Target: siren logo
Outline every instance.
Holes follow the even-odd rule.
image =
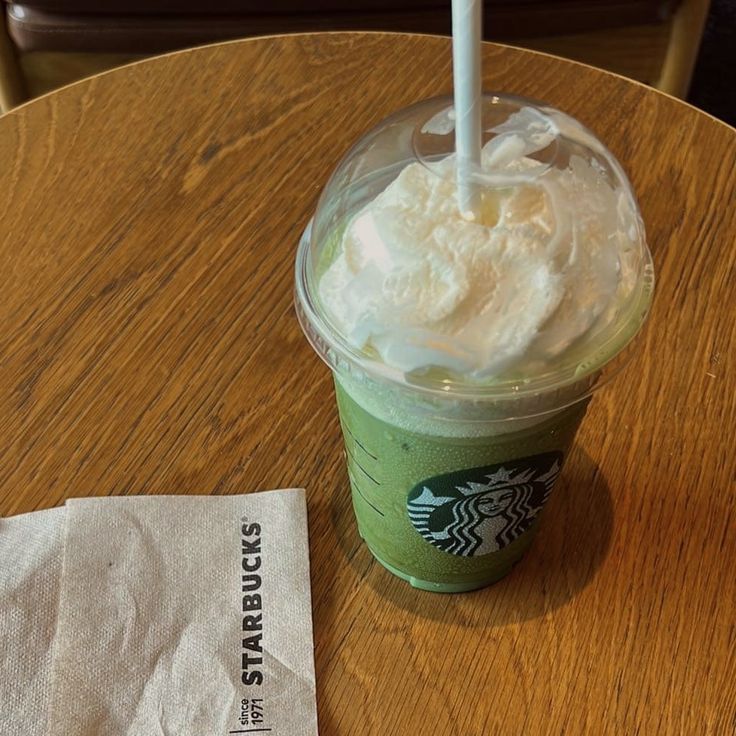
[[[429,543],[450,554],[466,557],[479,556],[500,550],[515,540],[530,527],[549,496],[562,464],[562,453],[551,452],[499,464],[459,471],[434,477],[418,484],[409,494],[407,502],[408,516],[417,532]]]

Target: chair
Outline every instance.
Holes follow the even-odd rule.
[[[250,0],[212,0],[206,5],[196,0],[30,0],[18,3],[0,0],[4,11],[0,31],[0,105],[6,110],[27,99],[88,75],[147,55],[221,40],[274,33],[328,30],[385,30],[450,34],[450,0],[356,0],[349,5],[341,0],[271,0],[266,14],[261,3]],[[484,37],[494,40],[565,56],[623,74],[678,96],[685,96],[696,58],[710,0],[486,0]]]

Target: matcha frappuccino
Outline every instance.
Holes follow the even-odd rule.
[[[628,344],[646,317],[653,286],[651,260],[634,194],[618,162],[593,134],[564,113],[531,101],[489,94],[483,101],[484,142],[480,166],[471,172],[480,202],[476,212],[461,212],[456,199],[452,101],[437,98],[397,113],[361,139],[333,174],[301,243],[297,257],[296,302],[300,321],[313,346],[333,370],[358,530],[375,557],[391,571],[420,588],[448,592],[470,590],[491,583],[507,573],[528,548],[592,394],[625,362]]]

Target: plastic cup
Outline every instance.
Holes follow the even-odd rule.
[[[607,319],[564,353],[521,374],[510,371],[485,381],[472,381],[431,371],[406,373],[383,362],[374,352],[356,349],[337,328],[319,300],[319,279],[331,262],[346,224],[395,178],[407,164],[417,162],[438,172],[453,149],[452,99],[436,97],[396,113],[361,138],[336,169],[323,192],[314,217],[299,243],[296,264],[295,302],[299,321],[313,348],[333,371],[338,409],[345,442],[347,468],[358,529],[372,554],[386,569],[418,588],[440,592],[462,592],[489,585],[507,574],[531,545],[547,500],[560,473],[592,393],[604,385],[630,357],[632,339],[645,320],[653,292],[653,270],[639,211],[631,186],[616,159],[591,132],[565,114],[534,101],[501,95],[483,96],[484,143],[493,137],[518,135],[534,144],[524,147],[527,164],[522,174],[512,158],[492,172],[476,172],[478,186],[489,189],[526,185],[543,186],[548,170],[575,166],[581,158],[590,163],[598,178],[581,186],[610,186],[617,206],[607,213],[617,235],[628,243],[621,253],[621,270],[631,282]],[[590,216],[585,212],[570,212],[572,218]]]

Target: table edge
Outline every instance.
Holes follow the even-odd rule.
[[[50,97],[75,87],[91,83],[99,78],[121,73],[131,67],[145,64],[154,63],[158,60],[178,55],[198,53],[203,50],[231,45],[252,43],[274,38],[334,36],[352,37],[371,36],[438,39],[450,44],[451,37],[437,34],[384,31],[320,31],[309,32],[270,34],[216,42],[168,52],[133,61],[83,78],[50,91],[23,103],[0,115],[0,124],[18,114]],[[493,41],[484,41],[482,46],[508,49],[534,56],[550,58],[572,67],[581,67],[606,76],[637,86],[690,110],[724,127],[729,133],[736,134],[736,128],[722,120],[686,101],[638,81],[617,73],[581,62],[545,52]]]

